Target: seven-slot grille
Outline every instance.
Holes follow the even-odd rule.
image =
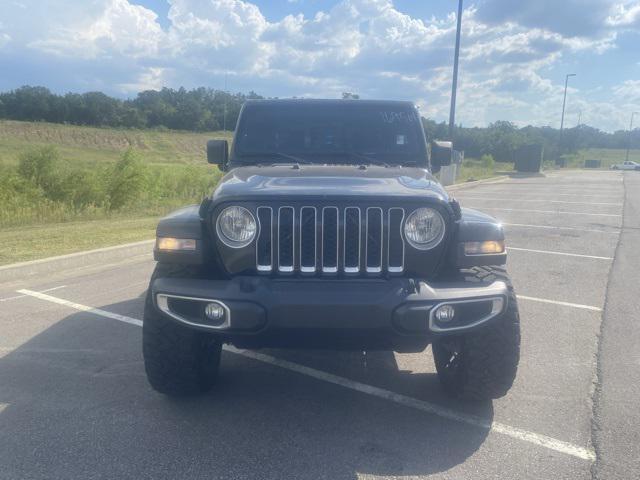
[[[404,269],[404,244],[401,227],[406,213],[403,208],[396,207],[384,208],[374,206],[370,207],[303,206],[299,207],[287,206],[274,207],[260,206],[255,210],[260,229],[256,243],[256,267],[259,272],[274,272],[285,273],[298,272],[309,274],[317,273],[334,274],[341,272],[349,274],[362,274],[401,273]]]

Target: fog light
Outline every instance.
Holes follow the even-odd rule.
[[[210,320],[215,321],[219,321],[223,319],[225,315],[225,310],[220,304],[216,303],[208,303],[205,308],[205,316]]]
[[[450,321],[454,319],[455,314],[455,310],[453,306],[444,304],[446,305],[442,305],[435,310],[434,315],[435,319],[439,322],[445,323]]]

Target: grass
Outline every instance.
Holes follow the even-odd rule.
[[[36,122],[24,122],[0,120],[0,162],[8,165],[17,164],[19,155],[26,150],[41,146],[55,145],[62,157],[72,162],[91,163],[116,162],[128,148],[133,147],[146,163],[195,164],[206,164],[205,149],[206,141],[214,138],[231,140],[233,132],[210,132],[198,133],[163,130],[140,130],[87,127]]]
[[[458,172],[456,179],[456,183],[463,183],[469,181],[485,179],[505,173],[513,172],[514,169],[513,164],[496,162],[494,166],[490,167],[485,165],[481,160],[472,158],[466,158]],[[566,155],[567,163],[566,168],[584,168],[585,160],[595,159],[601,161],[601,169],[609,169],[611,165],[621,163],[625,160],[626,149],[584,149],[572,154]],[[629,160],[640,163],[640,149],[631,149],[629,155]],[[545,162],[545,168],[555,169],[553,162]]]
[[[165,130],[135,130],[87,127],[34,122],[0,121],[0,246],[0,264],[5,264],[129,242],[153,237],[158,218],[177,207],[197,202],[217,184],[221,174],[217,168],[206,163],[205,147],[207,139],[232,139],[232,132],[214,132],[196,133]],[[132,147],[140,165],[134,174],[144,176],[144,185],[134,199],[117,211],[110,211],[108,190],[110,180],[123,156]],[[59,199],[31,181],[20,176],[18,166],[23,155],[53,145],[57,151],[54,170],[48,175],[60,185],[56,195],[64,195],[64,199]],[[92,198],[80,207],[72,204],[73,191]],[[71,173],[77,174],[77,179],[66,183],[62,180]]]
[[[31,260],[80,251],[132,242],[154,238],[158,218],[154,216],[137,218],[115,218],[78,222],[55,223],[43,225],[36,225],[24,227],[4,228],[0,230],[0,265]]]
[[[608,169],[614,164],[618,164],[625,161],[626,151],[625,149],[597,149],[583,149],[573,154],[565,155],[567,162],[567,167],[572,168],[583,168],[585,161],[592,159],[601,161],[601,168]],[[640,149],[631,149],[629,153],[629,160],[640,163]]]
[[[513,172],[513,164],[497,162],[490,167],[478,159],[466,158],[458,170],[456,178],[456,183],[461,183],[489,178],[500,175],[504,172]]]

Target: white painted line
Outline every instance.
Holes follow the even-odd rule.
[[[346,388],[386,400],[407,407],[426,412],[443,418],[489,430],[526,442],[585,460],[595,461],[595,453],[591,450],[543,435],[535,433],[493,421],[489,422],[479,417],[462,413],[428,402],[370,385],[359,382],[302,365],[254,351],[239,350],[233,347],[224,347],[228,350],[250,358]]]
[[[524,224],[514,223],[510,223],[500,222],[504,226],[508,226],[528,228],[552,229],[555,230],[567,230],[585,232],[602,233],[609,234],[618,235],[619,232],[615,231],[610,231],[595,229],[589,229],[573,227],[565,227],[545,225]]]
[[[544,303],[552,304],[580,309],[602,312],[602,308],[594,306],[573,303],[561,301],[552,300],[540,298],[521,295],[518,294],[517,297],[520,300],[525,300]]]
[[[24,295],[20,295],[6,298],[0,299],[0,302],[3,302],[27,297],[27,295],[22,294]],[[49,292],[61,289],[67,287],[64,285],[60,286],[54,287],[40,291],[39,293]]]
[[[562,214],[577,215],[594,216],[617,217],[622,217],[622,214],[615,214],[595,213],[564,211],[526,209],[498,208],[500,207],[476,207],[472,206],[469,208],[481,208],[485,210],[507,211],[514,212],[524,212],[552,214]]]
[[[507,200],[515,202],[545,203],[569,204],[584,205],[616,206],[622,206],[622,203],[596,202],[586,202],[568,201],[558,200],[536,199],[508,198],[500,198],[469,196],[458,196],[459,199],[466,200],[495,201],[501,202]]]
[[[591,259],[606,260],[613,260],[613,258],[611,257],[597,256],[580,254],[552,251],[532,249],[523,248],[515,247],[507,247],[507,250],[522,251],[536,253],[556,255],[585,258]]]
[[[122,315],[91,307],[52,296],[39,292],[33,291],[26,289],[22,289],[17,291],[19,293],[31,296],[43,300],[65,306],[81,311],[112,319],[142,327],[142,321],[137,319]]]
[[[511,199],[513,194],[517,193],[520,195],[524,194],[530,196],[534,196],[539,197],[540,195],[559,196],[579,197],[586,198],[606,198],[619,199],[624,196],[622,193],[618,195],[592,195],[576,193],[567,193],[545,192],[542,191],[537,193],[530,191],[518,189],[506,191],[487,192],[485,193],[479,192],[473,192],[473,196],[504,194],[509,196],[508,199]]]
[[[476,416],[462,413],[431,403],[322,371],[257,352],[236,349],[235,347],[225,346],[225,350],[265,363],[346,388],[386,400],[407,407],[423,411],[450,420],[493,431],[526,442],[588,461],[595,461],[595,451],[546,436],[497,422],[491,422]],[[141,320],[72,302],[41,293],[23,289],[20,293],[85,312],[135,325],[142,326]]]

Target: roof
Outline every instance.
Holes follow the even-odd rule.
[[[290,98],[286,99],[255,99],[247,100],[245,104],[274,105],[284,105],[288,104],[297,105],[311,105],[315,104],[330,105],[341,105],[343,106],[350,103],[359,105],[398,106],[407,106],[414,107],[414,103],[410,101],[392,100],[380,100],[358,99],[307,99],[309,98],[299,99]]]

